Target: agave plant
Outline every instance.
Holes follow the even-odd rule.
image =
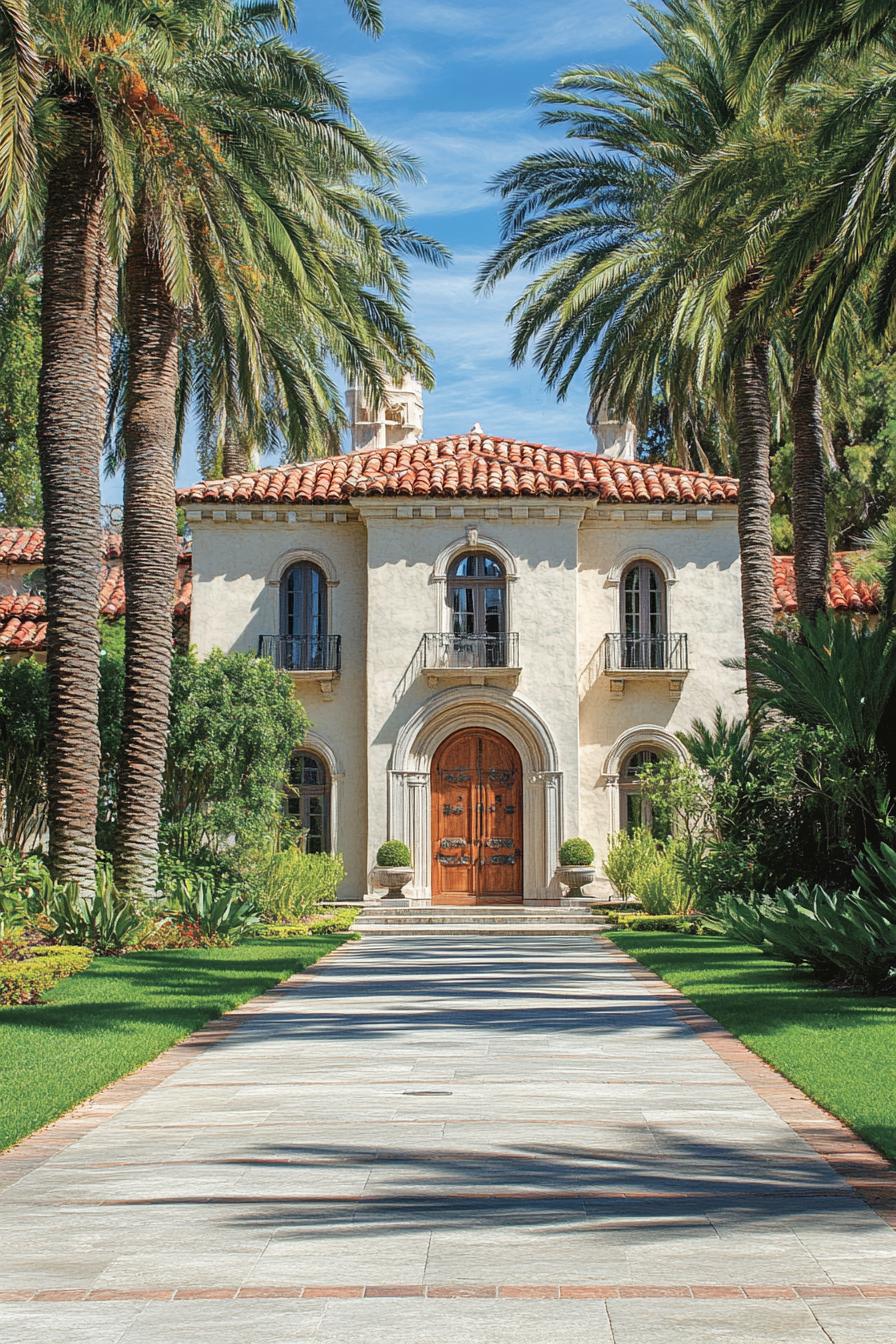
[[[261,923],[260,915],[254,903],[240,898],[233,888],[217,888],[209,876],[180,876],[175,880],[171,903],[177,914],[196,925],[205,938],[221,944],[231,944]]]
[[[110,866],[101,864],[96,871],[96,896],[84,896],[76,883],[57,885],[49,899],[47,911],[51,935],[57,942],[89,947],[104,955],[119,953],[136,942],[143,920],[140,911],[116,889]]]

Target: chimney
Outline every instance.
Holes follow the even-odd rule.
[[[351,451],[378,450],[413,442],[421,436],[423,428],[423,397],[421,383],[407,374],[400,383],[387,383],[382,403],[375,404],[362,386],[353,386],[347,389],[346,398],[351,430]]]
[[[636,425],[629,419],[621,420],[615,417],[615,413],[611,411],[608,403],[604,400],[595,407],[589,415],[589,423],[596,441],[596,452],[601,455],[618,459],[633,460],[636,456],[638,434]]]

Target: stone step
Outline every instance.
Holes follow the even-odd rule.
[[[524,936],[592,936],[608,926],[600,924],[585,925],[555,924],[525,924],[513,925],[488,923],[461,925],[441,925],[425,924],[413,925],[377,924],[370,923],[359,927],[356,923],[352,927],[353,931],[366,936],[410,937],[419,936],[429,937]]]
[[[543,906],[539,907],[517,905],[397,908],[384,904],[363,910],[352,927],[359,934],[386,936],[406,936],[427,935],[450,936],[486,935],[590,935],[608,927],[607,921],[580,907]]]

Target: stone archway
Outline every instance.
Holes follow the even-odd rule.
[[[418,899],[432,900],[430,858],[432,851],[431,803],[431,770],[433,757],[443,740],[463,729],[489,730],[508,740],[518,754],[522,773],[523,901],[537,901],[546,897],[555,872],[561,827],[563,780],[555,742],[542,718],[523,700],[493,687],[461,687],[436,695],[420,706],[398,733],[389,773],[388,832],[410,845],[416,871],[411,894]]]

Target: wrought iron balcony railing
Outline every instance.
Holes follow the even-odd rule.
[[[518,633],[508,633],[497,635],[459,635],[435,632],[425,634],[423,638],[423,665],[425,669],[481,669],[511,667],[518,667]]]
[[[339,672],[341,668],[341,636],[336,635],[306,637],[276,636],[263,636],[259,637],[258,656],[271,659],[277,669],[299,672]]]
[[[687,635],[682,633],[651,636],[632,636],[615,633],[606,635],[603,642],[603,670],[608,673],[616,673],[628,671],[659,671],[682,672],[688,670]]]

